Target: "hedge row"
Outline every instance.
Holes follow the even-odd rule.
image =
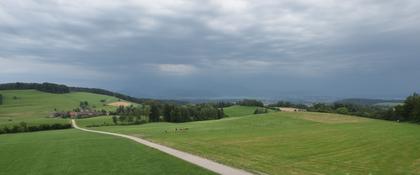
[[[71,124],[60,124],[62,123],[46,124],[34,125],[28,126],[27,123],[23,122],[19,123],[21,124],[10,126],[5,126],[2,128],[0,128],[0,134],[15,133],[26,132],[30,132],[41,131],[50,130],[67,129],[72,127]]]

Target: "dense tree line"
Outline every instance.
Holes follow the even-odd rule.
[[[215,103],[215,105],[214,106],[218,108],[222,108],[229,107],[235,105],[235,104],[231,102],[227,102],[222,101]]]
[[[19,90],[34,89],[45,92],[61,94],[64,93],[69,93],[70,91],[69,87],[68,87],[64,85],[49,83],[41,83],[43,84],[35,83],[22,83],[18,82],[16,83],[12,83],[0,84],[0,90]]]
[[[329,104],[325,103],[317,103],[313,104],[310,106],[308,106],[304,104],[298,104],[285,101],[280,101],[276,103],[268,106],[271,107],[289,107],[302,109],[306,109],[307,111],[314,112],[335,113],[348,115],[352,115],[364,117],[380,119],[384,119],[385,117],[384,116],[386,112],[389,108],[383,106],[365,105],[349,103],[345,103],[340,101],[333,103]]]
[[[16,82],[18,83],[14,83],[0,84],[0,90],[19,90],[34,89],[45,92],[56,93],[68,93],[72,91],[75,92],[86,92],[104,95],[112,96],[129,101],[139,103],[143,103],[149,99],[143,99],[132,97],[122,94],[106,90],[95,88],[70,87],[64,86],[66,85],[61,85],[50,83],[41,83],[43,84],[35,83],[26,83]]]
[[[391,120],[405,121],[414,122],[420,122],[420,95],[416,93],[412,95],[407,97],[403,104],[399,105],[394,108],[387,110],[384,115],[384,119]]]
[[[308,108],[308,106],[304,104],[294,103],[286,101],[278,101],[277,103],[268,105],[268,107],[289,107],[293,108],[306,109]]]
[[[79,104],[79,108],[85,110],[85,109],[89,109],[89,103],[86,101],[81,101]]]
[[[162,103],[155,102],[148,104],[141,107],[135,107],[131,106],[125,107],[120,107],[115,111],[113,119],[114,124],[130,124],[150,122],[157,122],[161,121],[170,122],[175,122],[177,123],[182,122],[197,121],[204,120],[219,119],[225,117],[224,113],[223,108],[217,108],[215,104],[205,104],[185,105],[181,105],[170,103]]]
[[[49,124],[31,125],[26,124],[28,123],[23,122],[19,123],[20,124],[9,126],[5,126],[2,128],[0,128],[0,134],[14,133],[25,132],[32,132],[37,131],[52,130],[63,129],[67,129],[72,127],[71,124],[63,124],[59,123]]]
[[[187,105],[183,105],[165,104],[162,110],[163,120],[169,122],[183,122],[196,121],[205,120],[220,119],[224,117],[225,117],[224,111],[223,108],[217,108],[215,105],[211,104],[205,104]]]
[[[245,100],[238,101],[236,104],[243,106],[253,106],[264,107],[264,104],[260,101],[252,99],[243,99]]]
[[[346,114],[372,118],[388,120],[397,121],[420,122],[420,95],[416,93],[406,98],[403,104],[393,107],[388,107],[369,105],[361,105],[345,103],[337,103],[331,104],[317,103],[310,107],[308,107],[308,111],[333,113]]]
[[[307,108],[308,111],[315,112],[337,113],[339,114],[352,115],[364,117],[380,119],[384,119],[384,115],[388,108],[386,107],[370,105],[362,105],[346,103],[341,103],[337,102],[337,103],[330,104],[320,103],[313,104],[312,106]]]
[[[140,107],[128,106],[126,107],[122,106],[118,107],[112,118],[114,124],[138,124],[145,123],[149,121],[150,109],[150,107],[142,105],[144,106]]]
[[[4,104],[3,103],[3,97],[1,93],[0,95],[0,105]]]
[[[350,104],[367,105],[373,105],[381,103],[401,103],[404,101],[402,100],[391,100],[377,99],[373,99],[355,98],[350,98],[346,99],[343,99],[335,102],[338,103],[346,103]]]

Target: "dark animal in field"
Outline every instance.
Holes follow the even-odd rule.
[[[181,131],[180,132],[189,130],[189,128],[175,128],[176,133],[177,131]]]

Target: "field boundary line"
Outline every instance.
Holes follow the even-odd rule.
[[[235,168],[225,165],[216,162],[205,158],[201,157],[185,152],[172,148],[162,145],[158,144],[136,137],[123,134],[102,131],[92,130],[84,128],[77,126],[76,121],[72,118],[72,126],[76,129],[84,131],[115,136],[126,138],[149,147],[153,148],[183,160],[201,167],[216,173],[223,175],[251,175],[253,174],[244,170]]]

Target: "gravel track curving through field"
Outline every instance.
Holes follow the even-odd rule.
[[[181,151],[165,146],[158,144],[139,138],[132,136],[127,135],[108,132],[92,130],[78,127],[74,119],[72,119],[72,126],[75,128],[83,131],[97,133],[111,135],[126,138],[147,146],[158,150],[186,161],[204,168],[219,174],[226,175],[252,175],[252,173],[247,172],[243,170],[224,165],[207,159]]]

